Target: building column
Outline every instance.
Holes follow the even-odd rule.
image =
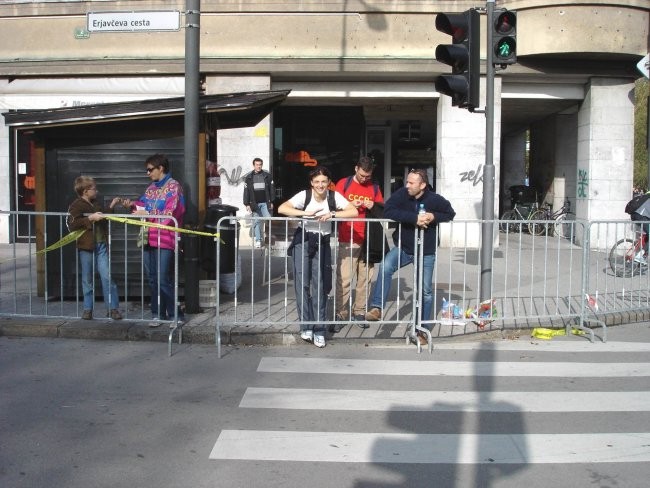
[[[221,191],[220,196],[222,204],[234,206],[240,209],[239,214],[243,215],[245,211],[243,203],[243,180],[245,175],[253,169],[252,160],[259,157],[263,160],[265,170],[272,172],[271,115],[268,115],[254,127],[233,129],[217,130],[216,138],[217,156],[217,163],[220,174]],[[230,93],[267,90],[271,90],[271,80],[269,76],[229,76],[207,77],[206,82],[206,91],[209,94]],[[252,245],[252,239],[249,226],[242,224],[240,235],[240,241],[242,245]]]
[[[580,219],[597,220],[630,218],[624,212],[625,204],[631,198],[633,175],[634,103],[634,83],[628,79],[600,78],[592,78],[586,92],[584,101],[578,112],[578,121],[576,191],[576,217]]]
[[[437,126],[436,191],[450,201],[456,212],[456,219],[482,219],[483,171],[485,163],[486,118],[484,113],[472,113],[467,110],[451,106],[451,97],[441,96],[438,102],[437,113]],[[501,106],[501,79],[495,78],[494,127],[494,152],[493,161],[495,168],[495,193],[494,197],[495,217],[498,212],[498,197],[500,166]],[[480,229],[477,224],[467,228],[467,235],[457,226],[453,236],[445,235],[444,229],[441,233],[441,245],[479,247]],[[485,106],[485,80],[481,79],[481,106]]]

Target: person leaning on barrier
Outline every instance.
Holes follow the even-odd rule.
[[[350,319],[349,306],[352,280],[356,280],[355,296],[352,308],[352,314],[360,328],[369,327],[365,321],[365,308],[368,295],[368,287],[372,279],[373,265],[365,256],[366,222],[356,222],[350,220],[341,222],[338,229],[339,243],[336,288],[337,320],[344,321]],[[372,179],[372,175],[375,165],[372,159],[368,157],[361,157],[354,170],[354,175],[339,180],[336,185],[336,190],[352,203],[357,210],[360,218],[365,218],[370,210],[378,203],[383,203],[383,197],[380,188]]]
[[[273,209],[273,200],[275,192],[272,177],[270,173],[262,169],[263,161],[260,157],[253,160],[253,170],[244,177],[244,181],[243,202],[246,207],[247,211],[257,217],[271,217]],[[256,220],[254,224],[253,232],[254,236],[254,248],[261,248],[264,238],[264,225],[262,221]]]
[[[148,274],[151,293],[151,306],[152,320],[149,324],[150,328],[161,326],[159,320],[170,320],[174,318],[176,310],[173,276],[174,266],[174,256],[178,233],[170,230],[151,227],[144,228],[146,236],[143,240],[145,268]],[[151,181],[144,193],[137,201],[123,200],[124,207],[132,207],[134,215],[167,215],[176,219],[178,226],[182,226],[185,209],[185,205],[182,187],[179,182],[172,178],[169,172],[170,165],[166,156],[162,154],[156,154],[151,156],[145,161],[146,171]],[[175,227],[175,222],[170,219],[156,219],[152,218],[147,220],[152,223]],[[179,323],[185,319],[179,308],[177,312]],[[159,300],[156,298],[160,287]],[[157,282],[160,274],[160,284]]]
[[[83,299],[83,308],[82,319],[90,321],[93,317],[93,263],[100,277],[104,301],[107,310],[105,315],[114,320],[121,320],[122,316],[119,310],[119,302],[116,283],[110,279],[108,248],[108,224],[104,217],[103,213],[112,212],[114,207],[122,201],[117,197],[112,200],[108,208],[104,208],[96,202],[98,193],[95,181],[92,177],[82,175],[76,178],[74,184],[74,189],[79,197],[70,204],[68,211],[67,226],[70,231],[85,229],[76,242],[81,268]]]
[[[422,169],[410,170],[406,182],[406,186],[392,194],[385,204],[384,217],[396,221],[401,224],[393,234],[394,246],[386,255],[380,266],[376,283],[371,296],[366,320],[371,321],[381,320],[386,301],[390,291],[393,274],[400,268],[414,262],[415,242],[415,229],[424,229],[423,243],[422,298],[421,320],[430,320],[433,303],[432,285],[437,241],[436,227],[438,223],[451,221],[456,216],[450,202],[429,188],[427,172]],[[420,337],[421,342],[427,340],[423,333]],[[424,212],[420,212],[420,205],[424,205]]]
[[[332,229],[330,218],[352,218],[358,215],[357,209],[338,192],[328,190],[331,180],[330,171],[325,167],[317,166],[309,174],[311,188],[300,192],[280,205],[278,212],[282,215],[302,218],[300,225],[296,231],[287,252],[292,255],[297,312],[300,323],[300,335],[303,340],[314,343],[318,347],[325,347],[325,327],[327,304],[327,297],[331,289],[331,259],[330,236]]]

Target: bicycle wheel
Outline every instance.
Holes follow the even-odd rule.
[[[567,217],[568,214],[562,214],[555,218],[554,229],[554,233],[561,238],[566,239],[573,241],[574,231],[572,221],[568,220]]]
[[[548,220],[549,217],[547,211],[543,209],[537,209],[530,214],[528,218],[529,222],[528,225],[528,232],[532,235],[540,236],[544,235],[551,236],[552,234],[552,227],[550,227],[548,223],[538,221]]]
[[[507,210],[501,217],[500,228],[501,232],[507,233],[509,232],[514,233],[519,232],[520,225],[518,223],[512,222],[518,220],[518,214],[513,210]]]
[[[611,249],[609,255],[609,264],[616,277],[632,277],[640,271],[641,265],[634,261],[635,256],[638,251],[638,247],[636,242],[629,238],[625,238],[618,241]]]

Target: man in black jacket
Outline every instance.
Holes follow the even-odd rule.
[[[414,262],[416,249],[416,230],[422,228],[423,232],[422,307],[421,320],[430,320],[433,304],[433,294],[432,285],[437,243],[436,224],[453,220],[455,212],[449,201],[429,189],[427,172],[421,168],[410,172],[407,178],[405,187],[398,189],[385,203],[384,217],[402,223],[393,235],[395,247],[388,252],[379,269],[377,281],[371,296],[366,320],[377,321],[381,319],[384,306],[390,291],[393,274],[400,268]]]
[[[262,169],[263,163],[262,158],[255,158],[253,161],[253,170],[245,176],[244,181],[243,203],[246,207],[247,212],[252,213],[254,217],[271,217],[273,209],[273,200],[275,192],[272,177],[270,173]],[[264,236],[264,223],[256,219],[253,224],[254,228],[254,248],[261,248]]]

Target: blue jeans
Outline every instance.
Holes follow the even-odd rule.
[[[331,257],[328,261],[329,251],[329,242],[321,245],[328,246],[328,250],[320,249],[311,259],[308,254],[309,242],[302,242],[293,247],[294,281],[298,318],[301,323],[300,330],[314,330],[314,332],[324,332],[327,313],[327,301],[331,286],[331,278],[329,287],[324,279],[324,273],[329,272],[331,277]],[[313,322],[306,324],[303,322]]]
[[[79,250],[79,258],[81,266],[81,271],[83,298],[83,306],[84,310],[92,310],[94,302],[94,285],[93,264],[100,277],[104,301],[107,311],[118,308],[119,304],[116,284],[109,277],[109,261],[107,244],[105,242],[95,243],[95,252],[83,250]]]
[[[173,319],[175,315],[175,296],[173,283],[174,263],[174,251],[169,249],[162,249],[150,247],[144,251],[144,263],[145,269],[148,274],[151,293],[151,308],[152,316],[158,317],[162,320],[169,319]],[[183,317],[179,310],[178,318]]]
[[[414,256],[405,252],[395,246],[386,255],[380,265],[377,277],[377,281],[370,299],[369,308],[378,308],[383,310],[390,292],[393,274],[400,268],[414,262]],[[421,320],[430,320],[433,302],[433,270],[435,262],[435,254],[423,255],[422,284],[422,309]],[[417,292],[416,286],[413,293]]]
[[[254,240],[261,242],[264,237],[264,222],[260,220],[254,220]],[[271,217],[267,203],[258,203],[257,206],[258,210],[253,212],[253,217]]]

